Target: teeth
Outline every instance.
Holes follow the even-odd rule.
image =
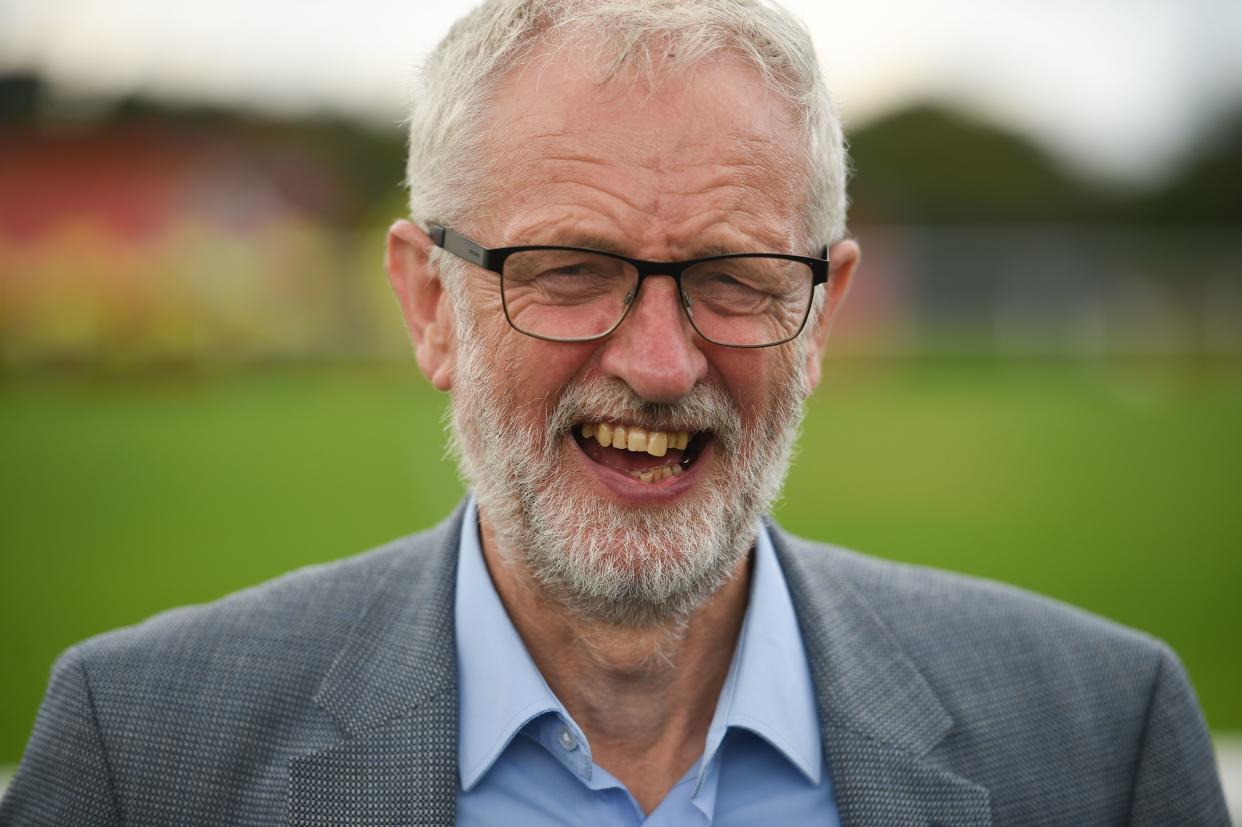
[[[633,427],[627,431],[627,449],[632,452],[639,452],[648,451],[648,434],[643,428]],[[660,432],[652,432],[653,437],[660,435]]]
[[[647,430],[637,426],[614,425],[602,423],[584,423],[579,427],[583,438],[595,437],[601,446],[618,448],[636,452],[645,452],[657,457],[664,456],[669,449],[685,450],[690,440],[690,435],[687,431],[670,432]]]
[[[646,483],[655,483],[674,476],[684,473],[683,469],[678,465],[662,466],[658,468],[629,472],[632,477]]]
[[[685,450],[693,435],[685,430],[673,432],[649,430],[636,426],[626,426],[617,424],[585,422],[580,427],[582,437],[588,439],[594,437],[601,446],[637,452],[644,452],[652,456],[661,457],[665,456],[669,450]],[[667,472],[669,476],[681,473],[680,469]],[[652,481],[659,481],[662,477],[655,475]]]

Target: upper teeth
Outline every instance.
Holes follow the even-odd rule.
[[[645,452],[653,456],[661,457],[665,455],[668,449],[685,449],[690,439],[690,435],[687,431],[669,432],[653,430],[649,431],[640,427],[606,423],[582,423],[581,432],[584,438],[594,437],[601,446],[625,449],[634,452]]]

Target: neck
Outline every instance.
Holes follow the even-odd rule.
[[[732,577],[686,620],[651,627],[633,628],[585,618],[552,599],[520,563],[521,556],[501,547],[485,516],[481,515],[483,550],[488,569],[505,609],[548,685],[588,737],[594,760],[623,782],[648,813],[702,753],[708,729],[733,656],[746,608],[750,573],[749,558],[740,559]]]

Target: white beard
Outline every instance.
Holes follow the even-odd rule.
[[[803,413],[802,347],[790,347],[786,375],[778,376],[771,410],[752,412],[756,424],[747,429],[735,402],[717,386],[699,383],[687,397],[674,404],[646,403],[619,379],[567,385],[543,425],[519,422],[520,409],[509,384],[494,381],[507,373],[490,359],[499,349],[485,347],[471,323],[458,312],[459,338],[452,404],[452,446],[465,482],[473,489],[482,514],[495,532],[503,558],[530,573],[547,595],[579,615],[599,621],[633,627],[676,624],[685,620],[737,571],[739,562],[753,545],[756,520],[769,511],[779,495]],[[716,442],[713,466],[694,491],[673,505],[643,508],[619,506],[582,487],[576,477],[563,472],[570,464],[564,452],[579,450],[568,433],[575,422],[622,421],[652,424],[674,423],[683,428],[711,432]]]

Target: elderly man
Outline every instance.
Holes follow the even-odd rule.
[[[413,217],[390,229],[386,263],[423,371],[452,401],[455,448],[473,496],[440,527],[339,564],[303,571],[208,606],[180,610],[75,647],[60,660],[23,763],[0,813],[3,824],[639,824],[1226,824],[1204,723],[1179,662],[1158,642],[1013,589],[875,561],[787,536],[764,518],[781,485],[805,397],[820,380],[820,350],[860,256],[846,235],[843,142],[806,33],[780,10],[749,0],[493,0],[458,23],[428,61],[413,101],[409,179]]]

